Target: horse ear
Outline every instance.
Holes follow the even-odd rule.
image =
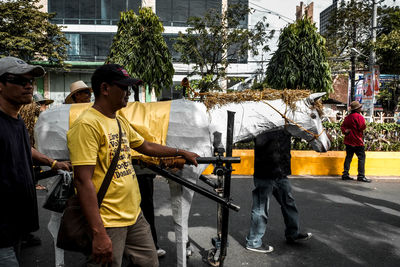
[[[314,93],[312,94],[307,98],[308,102],[312,104],[326,94],[326,92],[321,92],[317,93]]]

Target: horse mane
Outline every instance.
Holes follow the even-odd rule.
[[[236,91],[227,93],[213,92],[202,93],[203,99],[202,101],[208,110],[228,104],[233,103],[240,103],[250,101],[275,100],[280,99],[294,110],[295,108],[295,102],[307,97],[312,93],[308,90],[290,89],[279,90],[266,88],[262,90],[254,90],[248,89],[241,91]],[[319,114],[322,115],[322,105],[321,101],[317,101],[314,104],[314,108],[316,108]]]

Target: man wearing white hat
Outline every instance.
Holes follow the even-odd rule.
[[[65,104],[82,103],[88,103],[91,101],[91,97],[92,89],[85,84],[82,80],[74,82],[70,85],[70,94],[66,97],[65,102]]]
[[[357,180],[363,182],[371,182],[371,180],[365,177],[365,150],[363,136],[363,132],[366,128],[365,118],[360,114],[363,105],[356,101],[350,103],[351,112],[344,120],[341,126],[341,132],[345,135],[344,139],[344,143],[346,146],[346,156],[344,164],[344,170],[342,176],[342,180],[355,180],[349,176],[349,171],[351,162],[354,154],[356,154],[358,158],[358,171]]]

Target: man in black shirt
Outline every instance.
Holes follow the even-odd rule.
[[[281,207],[282,214],[286,225],[285,236],[288,243],[293,243],[310,239],[312,235],[311,233],[299,233],[299,228],[298,211],[293,197],[291,191],[291,186],[287,176],[291,174],[291,157],[290,153],[291,145],[291,135],[284,130],[281,130],[262,134],[256,137],[255,142],[254,182],[255,188],[252,193],[253,201],[251,216],[251,224],[249,233],[246,239],[246,249],[256,252],[263,253],[268,253],[273,251],[273,246],[263,246],[262,241],[267,225],[268,217],[269,202],[272,194],[276,199]]]
[[[0,164],[0,209],[2,213],[0,217],[0,266],[19,266],[18,257],[22,236],[31,232],[35,231],[39,228],[37,204],[33,170],[32,153],[34,159],[42,165],[46,165],[56,169],[62,168],[69,169],[69,164],[58,162],[40,153],[31,147],[27,130],[24,123],[19,114],[21,106],[32,102],[33,88],[34,78],[43,76],[46,73],[42,67],[29,65],[20,59],[13,57],[0,58]]]

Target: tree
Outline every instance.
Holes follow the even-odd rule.
[[[387,74],[400,74],[400,7],[384,7],[378,11],[380,11],[379,27],[377,35],[378,35],[374,48],[376,52],[377,58],[377,62],[380,67],[380,72]]]
[[[208,10],[203,18],[197,17],[190,17],[187,22],[188,26],[185,33],[180,32],[173,48],[180,53],[180,62],[187,64],[194,64],[191,72],[189,76],[197,75],[201,77],[197,84],[198,89],[202,92],[206,92],[214,90],[220,90],[219,81],[227,77],[227,69],[230,63],[242,58],[246,58],[249,52],[253,55],[258,55],[260,46],[263,51],[268,51],[269,47],[264,43],[272,37],[274,31],[267,32],[268,25],[265,17],[260,21],[251,29],[243,27],[243,22],[248,14],[252,12],[246,5],[239,4],[230,5],[226,11],[221,13],[213,9]]]
[[[325,92],[329,93],[333,91],[332,81],[330,68],[326,56],[325,39],[317,32],[317,28],[310,19],[305,18],[285,27],[282,31],[279,38],[278,48],[274,53],[267,68],[266,75],[266,81],[267,85],[277,89],[309,89],[315,92]]]
[[[387,74],[400,74],[400,28],[395,30],[394,30],[387,34],[383,34],[378,38],[376,44],[375,42],[375,46],[377,57],[377,62],[380,67],[380,72]]]
[[[140,8],[138,16],[131,10],[122,13],[118,25],[118,29],[113,41],[107,61],[110,63],[116,63],[124,66],[129,74],[144,81],[149,87],[155,89],[156,94],[160,93],[163,87],[170,87],[172,84],[172,78],[174,74],[174,69],[172,63],[172,58],[162,34],[164,29],[159,17],[154,14],[151,8]],[[135,100],[138,100],[138,94],[135,94]]]
[[[377,40],[373,48],[376,50],[377,62],[380,68],[380,72],[386,74],[400,74],[400,7],[389,7],[385,6],[378,9],[379,18],[378,23],[379,26],[377,30]],[[393,81],[384,83],[384,86],[380,88],[380,91],[377,99],[382,105],[384,109],[392,111],[397,109],[400,98],[400,81],[396,77]]]
[[[342,1],[337,9],[335,9],[329,20],[329,24],[327,32],[324,36],[326,39],[326,46],[328,51],[329,61],[330,65],[336,70],[349,70],[349,62],[343,59],[351,55],[352,57],[353,64],[356,64],[355,59],[356,55],[351,52],[351,47],[363,52],[365,54],[369,54],[368,46],[366,43],[369,39],[370,35],[371,13],[371,7],[364,1],[359,1],[351,0],[350,2]],[[364,66],[368,59],[364,57],[362,67]]]
[[[377,101],[382,104],[383,108],[386,110],[390,111],[394,111],[399,108],[400,98],[400,80],[395,78],[391,81],[386,83],[385,84],[384,88],[380,88],[379,94],[377,97]]]
[[[0,2],[0,57],[11,56],[17,57],[26,61],[41,60],[47,59],[50,63],[58,65],[63,65],[64,61],[67,57],[67,46],[69,42],[61,31],[61,27],[51,23],[50,20],[56,15],[39,11],[42,7],[39,0],[18,0],[12,1],[9,0]]]
[[[400,7],[398,6],[394,7],[385,6],[378,8],[378,24],[379,26],[377,30],[377,35],[378,37],[383,34],[388,34],[394,30],[396,29],[400,29]]]

